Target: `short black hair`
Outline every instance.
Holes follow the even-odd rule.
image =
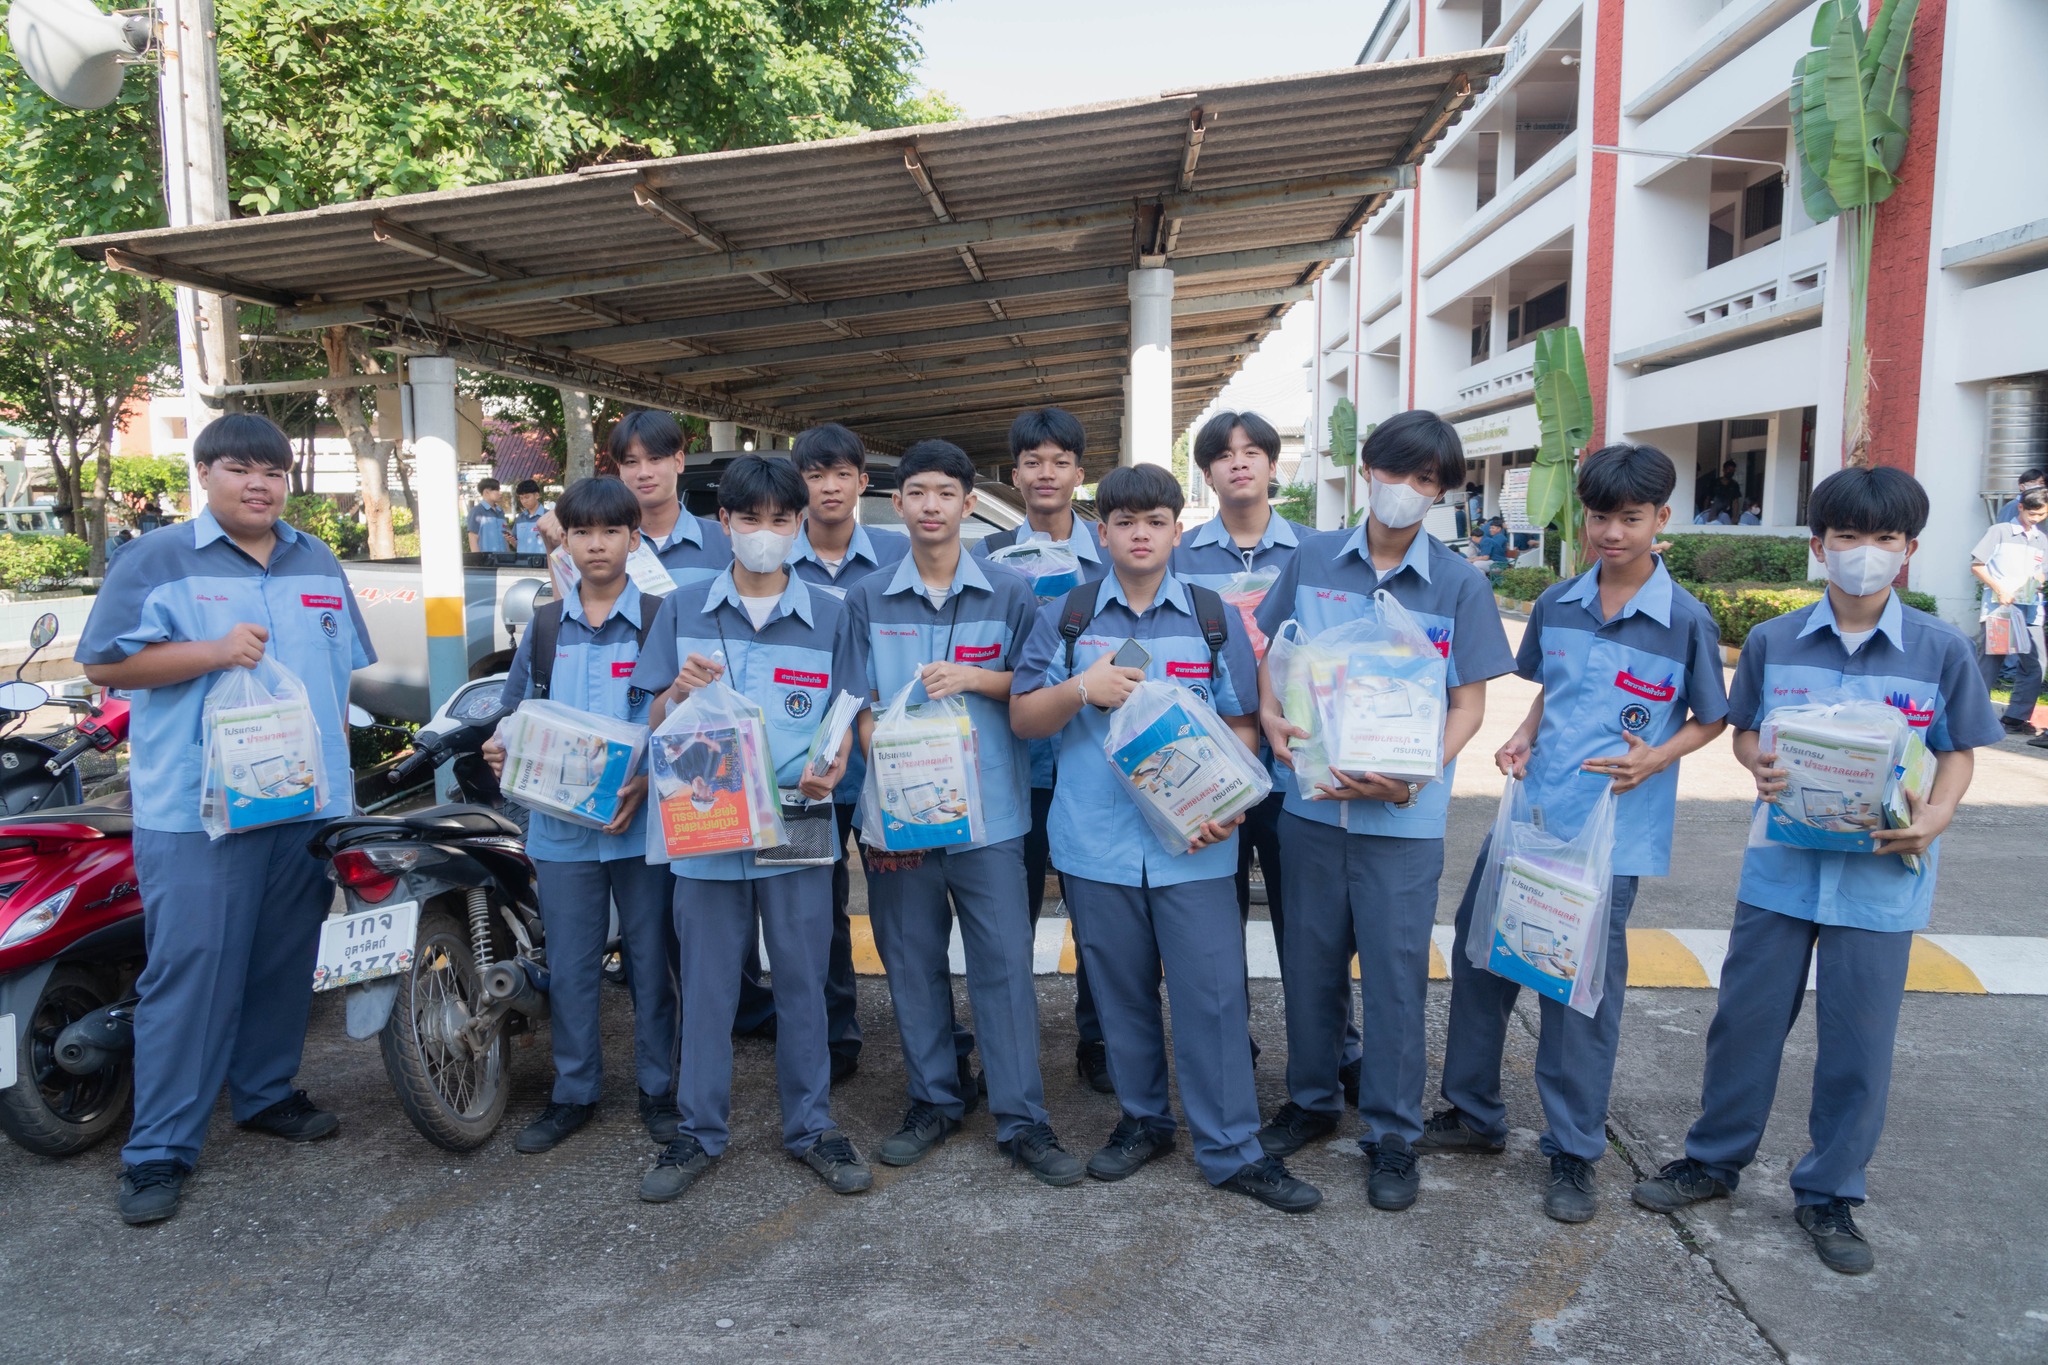
[[[1095,499],[1096,509],[1105,523],[1116,512],[1140,514],[1163,509],[1178,517],[1185,504],[1185,496],[1179,483],[1167,469],[1156,465],[1143,464],[1116,467],[1098,483]]]
[[[1224,411],[1217,414],[1202,426],[1196,435],[1192,447],[1192,456],[1198,469],[1206,473],[1215,459],[1227,452],[1232,432],[1241,429],[1252,443],[1267,454],[1270,460],[1277,461],[1281,444],[1279,434],[1265,419],[1255,412]]]
[[[2025,470],[2020,473],[2016,482],[2022,484],[2030,482],[2040,482],[2048,479],[2048,472],[2038,467]]]
[[[501,483],[494,477],[485,477],[479,481],[478,488],[480,492],[499,491],[502,487]]]
[[[1496,515],[1487,520],[1487,525],[1499,527],[1505,530],[1506,524],[1504,516]]]
[[[939,439],[927,439],[915,443],[907,449],[899,459],[896,468],[896,485],[899,490],[914,476],[935,471],[953,477],[961,484],[964,494],[975,491],[977,472],[972,461],[958,445]]]
[[[621,480],[605,477],[586,477],[573,482],[556,503],[555,516],[564,529],[587,529],[620,526],[638,529],[642,521],[637,498]]]
[[[613,427],[608,440],[610,458],[616,463],[623,458],[629,444],[636,439],[648,455],[658,459],[673,456],[682,450],[684,443],[683,433],[674,416],[666,411],[641,409],[626,413]]]
[[[1737,462],[1733,458],[1725,459],[1721,467],[1724,472],[1737,468]]]
[[[2026,510],[2039,510],[2048,506],[2048,489],[2030,489],[2023,493],[2018,500],[2019,506]]]
[[[791,459],[799,472],[828,468],[836,464],[847,464],[857,471],[865,472],[866,450],[860,438],[845,426],[837,423],[825,423],[807,429],[796,437],[791,448]]]
[[[1405,477],[1417,473],[1433,475],[1443,490],[1459,487],[1467,472],[1462,444],[1454,427],[1432,411],[1416,409],[1399,413],[1376,425],[1363,443],[1361,459],[1365,467]]]
[[[1081,423],[1071,414],[1056,406],[1023,411],[1015,418],[1010,429],[1009,442],[1013,461],[1027,451],[1048,443],[1070,453],[1079,461],[1085,454],[1086,436]]]
[[[1928,522],[1930,507],[1928,496],[1918,480],[1898,469],[1887,467],[1844,468],[1822,480],[1809,494],[1807,517],[1812,536],[1823,537],[1831,530],[1864,533],[1896,532],[1916,538]]]
[[[539,495],[542,490],[540,484],[532,478],[526,478],[519,481],[515,489],[515,494],[521,496],[528,494]]]
[[[801,475],[789,460],[747,453],[735,459],[720,474],[717,487],[718,505],[721,511],[732,513],[769,511],[802,514],[808,507],[808,491]]]
[[[1577,475],[1578,498],[1588,510],[1604,513],[1620,512],[1627,505],[1647,504],[1654,509],[1666,506],[1677,481],[1675,466],[1665,453],[1652,446],[1618,442],[1601,448],[1584,457]]]
[[[225,459],[277,469],[290,469],[294,459],[289,439],[279,426],[268,417],[252,413],[227,413],[202,428],[192,444],[192,456],[196,464],[209,466],[218,460]]]

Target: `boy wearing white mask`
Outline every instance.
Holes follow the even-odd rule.
[[[1334,1130],[1344,1105],[1339,1072],[1349,1005],[1351,956],[1356,952],[1361,968],[1363,1054],[1358,1107],[1366,1129],[1359,1142],[1369,1158],[1368,1199],[1378,1209],[1410,1208],[1420,1187],[1412,1145],[1422,1134],[1426,1068],[1424,1006],[1454,759],[1481,726],[1487,681],[1516,668],[1486,576],[1421,529],[1422,519],[1443,490],[1461,486],[1466,469],[1456,430],[1430,411],[1401,413],[1376,427],[1362,449],[1370,505],[1360,527],[1309,536],[1269,591],[1255,619],[1269,639],[1292,617],[1313,637],[1366,614],[1376,591],[1384,588],[1415,617],[1449,662],[1442,778],[1432,783],[1331,771],[1319,777],[1316,799],[1304,801],[1288,781],[1280,826],[1286,935],[1281,966],[1286,988],[1289,1099],[1259,1136],[1267,1151],[1298,1149]],[[1293,765],[1289,741],[1306,733],[1286,722],[1268,670],[1261,668],[1261,726],[1278,763]]]
[[[1939,841],[1973,778],[1973,748],[1997,743],[2003,733],[1978,677],[1973,648],[1954,627],[1902,603],[1891,586],[1910,559],[1929,512],[1928,496],[1914,478],[1893,468],[1854,468],[1835,472],[1812,490],[1808,506],[1812,553],[1822,561],[1830,587],[1821,601],[1750,630],[1729,696],[1735,755],[1755,778],[1759,800],[1772,802],[1787,788],[1786,774],[1760,746],[1759,728],[1773,709],[1831,691],[1900,708],[1936,756],[1936,775],[1928,800],[1911,799],[1908,827],[1873,832],[1877,853],[1821,852],[1773,842],[1747,848],[1716,1010],[1707,1038],[1701,1114],[1687,1134],[1684,1156],[1634,1188],[1634,1202],[1662,1213],[1731,1193],[1757,1151],[1771,1111],[1785,1040],[1803,1005],[1810,966],[1814,971],[1819,1032],[1808,1126],[1813,1146],[1790,1172],[1797,1220],[1825,1265],[1846,1275],[1867,1272],[1876,1260],[1851,1213],[1865,1198],[1865,1169],[1880,1139],[1913,932],[1927,925],[1938,872]],[[1920,858],[1917,874],[1895,854]]]

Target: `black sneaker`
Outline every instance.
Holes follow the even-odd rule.
[[[1367,1186],[1369,1204],[1384,1211],[1404,1211],[1415,1203],[1419,1189],[1419,1176],[1416,1157],[1409,1143],[1396,1135],[1389,1135],[1374,1142],[1360,1142],[1370,1164]]]
[[[517,1135],[514,1145],[516,1151],[526,1154],[537,1154],[549,1151],[588,1123],[596,1109],[596,1104],[549,1103],[538,1117]]]
[[[1824,1205],[1802,1204],[1796,1208],[1796,1221],[1809,1235],[1819,1257],[1827,1267],[1842,1274],[1853,1275],[1866,1273],[1875,1267],[1874,1252],[1853,1219],[1853,1203],[1837,1198]]]
[[[1551,1219],[1565,1223],[1582,1223],[1592,1220],[1597,1210],[1594,1169],[1591,1163],[1566,1153],[1556,1153],[1550,1157],[1551,1172],[1544,1198],[1544,1211]]]
[[[741,1039],[765,1041],[773,1041],[777,1038],[778,1030],[777,1016],[771,1014],[755,1026],[743,1031],[736,1030],[734,1036]]]
[[[1012,1138],[999,1144],[999,1149],[1011,1156],[1014,1162],[1025,1166],[1042,1182],[1055,1187],[1070,1186],[1081,1182],[1088,1171],[1081,1160],[1063,1149],[1049,1124],[1040,1122],[1028,1125]]]
[[[863,1192],[871,1188],[873,1177],[869,1167],[861,1161],[849,1139],[836,1129],[826,1133],[800,1159],[817,1173],[834,1193],[845,1195]]]
[[[1334,1132],[1338,1123],[1338,1115],[1307,1109],[1289,1100],[1278,1110],[1269,1124],[1259,1130],[1256,1135],[1266,1155],[1281,1158],[1293,1155],[1310,1142]]]
[[[1362,1059],[1351,1061],[1340,1066],[1338,1075],[1347,1106],[1354,1109],[1358,1107],[1360,1096],[1362,1064]]]
[[[2027,740],[2026,742],[2030,747],[2044,748],[2048,748],[2048,734],[2040,734],[2035,737]]]
[[[1631,1198],[1638,1205],[1656,1212],[1669,1214],[1694,1203],[1727,1196],[1732,1188],[1714,1175],[1701,1163],[1689,1157],[1667,1163],[1655,1176],[1637,1182],[1631,1192]]]
[[[1106,1045],[1101,1041],[1084,1040],[1077,1045],[1076,1054],[1077,1071],[1080,1078],[1088,1087],[1098,1093],[1114,1094],[1114,1086],[1111,1080],[1106,1059]]]
[[[1127,1178],[1149,1162],[1172,1151],[1175,1144],[1171,1132],[1152,1128],[1141,1120],[1126,1116],[1119,1121],[1105,1145],[1092,1154],[1086,1164],[1086,1173],[1097,1180],[1113,1182]]]
[[[1219,1186],[1245,1194],[1274,1209],[1290,1213],[1305,1213],[1317,1208],[1323,1200],[1317,1188],[1291,1175],[1279,1158],[1269,1155],[1258,1161],[1246,1164]]]
[[[1422,1133],[1412,1147],[1416,1152],[1447,1153],[1499,1154],[1505,1151],[1506,1140],[1492,1138],[1469,1125],[1461,1111],[1454,1107],[1439,1111],[1425,1122]]]
[[[640,1090],[638,1101],[639,1114],[652,1140],[658,1144],[665,1144],[674,1139],[680,1131],[681,1117],[672,1093],[653,1095]]]
[[[2035,727],[2028,721],[2024,719],[2001,715],[2000,719],[2003,727],[2009,734],[2032,736],[2037,733]]]
[[[664,1149],[652,1170],[644,1177],[639,1189],[639,1197],[646,1202],[668,1202],[681,1196],[718,1159],[708,1154],[696,1137],[679,1133]]]
[[[277,1137],[292,1142],[312,1142],[331,1137],[338,1132],[339,1120],[333,1113],[318,1109],[303,1090],[296,1090],[290,1095],[238,1124],[244,1130]]]
[[[158,1159],[123,1167],[119,1180],[117,1208],[124,1223],[136,1226],[168,1220],[178,1212],[183,1186],[191,1169],[175,1159]]]
[[[961,1126],[959,1120],[949,1117],[936,1107],[921,1101],[912,1101],[898,1132],[880,1142],[876,1149],[877,1158],[885,1164],[898,1167],[909,1166],[919,1161]]]
[[[837,1051],[833,1051],[830,1056],[830,1083],[836,1085],[858,1073],[859,1060],[857,1054]]]

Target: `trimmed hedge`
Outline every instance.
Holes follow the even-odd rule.
[[[1500,596],[1519,601],[1533,601],[1547,589],[1559,581],[1558,575],[1549,568],[1527,567],[1514,567],[1503,571],[1493,579],[1493,590]]]
[[[1719,584],[1763,583],[1797,585],[1808,581],[1808,538],[1686,534],[1670,535],[1671,548],[1663,557],[1668,571],[1680,581]]]
[[[0,534],[0,588],[31,590],[57,586],[85,575],[90,562],[90,548],[83,539],[68,535]]]
[[[1719,627],[1721,644],[1740,648],[1753,628],[1764,621],[1807,607],[1820,600],[1828,585],[1822,579],[1797,584],[1755,583],[1718,584],[1691,582],[1682,584],[1707,608]],[[1932,614],[1936,613],[1937,599],[1923,592],[1904,590],[1899,594],[1904,604]]]

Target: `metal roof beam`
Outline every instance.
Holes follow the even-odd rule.
[[[813,410],[824,411],[846,403],[883,398],[902,399],[933,392],[983,388],[1024,387],[1060,379],[1104,374],[1101,361],[1080,361],[1051,365],[1036,365],[1007,349],[986,352],[975,372],[944,377],[923,377],[914,382],[873,386],[849,373],[841,378],[855,382],[856,387],[838,389],[786,388],[746,392],[744,396],[758,403],[784,397],[797,398]],[[1232,359],[1256,350],[1256,344],[1246,341],[1218,347],[1199,348],[1199,353],[1184,357],[1180,348],[1175,351],[1176,374],[1213,366],[1218,360]],[[1118,340],[1111,349],[1121,351],[1124,345]]]
[[[108,247],[103,254],[105,264],[120,271],[204,292],[237,298],[244,301],[277,308],[289,308],[294,302],[291,296],[278,291],[183,266],[120,248]]]

